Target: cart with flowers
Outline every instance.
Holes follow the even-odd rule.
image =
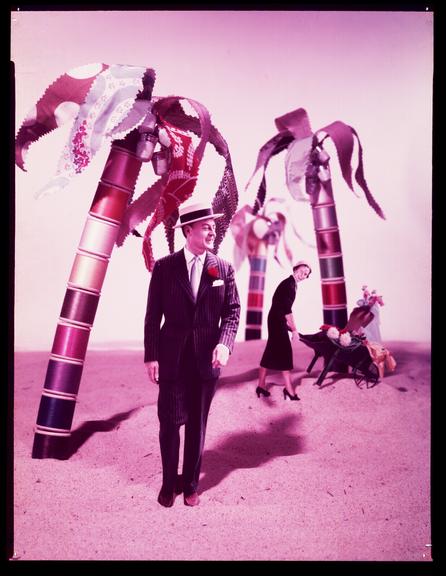
[[[299,333],[299,337],[302,342],[314,350],[314,355],[307,369],[307,373],[311,372],[316,362],[322,356],[324,360],[324,367],[314,385],[321,386],[329,371],[333,371],[337,363],[342,363],[352,368],[352,375],[356,385],[361,388],[364,384],[368,388],[375,386],[379,381],[379,372],[378,367],[374,362],[365,343],[365,337],[346,328],[341,330],[334,326],[323,324],[318,333],[305,335]]]

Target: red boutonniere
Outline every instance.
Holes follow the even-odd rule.
[[[207,269],[207,273],[213,278],[218,280],[219,276],[218,268],[214,266],[215,267],[210,267]]]

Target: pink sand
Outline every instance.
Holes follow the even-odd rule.
[[[14,468],[14,558],[20,560],[300,560],[430,561],[431,557],[430,491],[430,345],[396,342],[387,343],[399,366],[373,389],[359,389],[350,378],[328,379],[320,390],[313,385],[321,366],[317,364],[310,378],[305,378],[297,389],[301,402],[283,402],[279,377],[268,379],[279,384],[268,400],[255,397],[256,373],[264,342],[238,343],[223,376],[211,410],[200,485],[201,503],[197,508],[185,507],[180,496],[171,509],[162,508],[156,501],[161,481],[156,405],[157,387],[148,382],[142,360],[142,351],[88,351],[72,428],[72,436],[80,441],[78,449],[69,460],[31,459],[34,429],[49,353],[20,351],[15,357]],[[299,342],[295,347],[296,379],[300,379],[313,353]]]

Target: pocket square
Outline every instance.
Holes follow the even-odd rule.
[[[216,279],[218,280],[214,280],[212,284],[212,287],[217,287],[223,285],[224,285],[224,281],[221,279]]]

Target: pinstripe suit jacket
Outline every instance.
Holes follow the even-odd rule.
[[[232,351],[240,317],[240,304],[232,266],[227,262],[207,251],[196,302],[194,302],[183,249],[173,254],[160,259],[155,263],[149,287],[144,332],[145,362],[156,360],[159,362],[159,380],[174,380],[178,379],[180,358],[188,337],[192,336],[198,369],[203,379],[218,378],[221,370],[212,368],[212,351],[218,343],[224,344]],[[211,268],[218,271],[218,278],[207,271]]]

